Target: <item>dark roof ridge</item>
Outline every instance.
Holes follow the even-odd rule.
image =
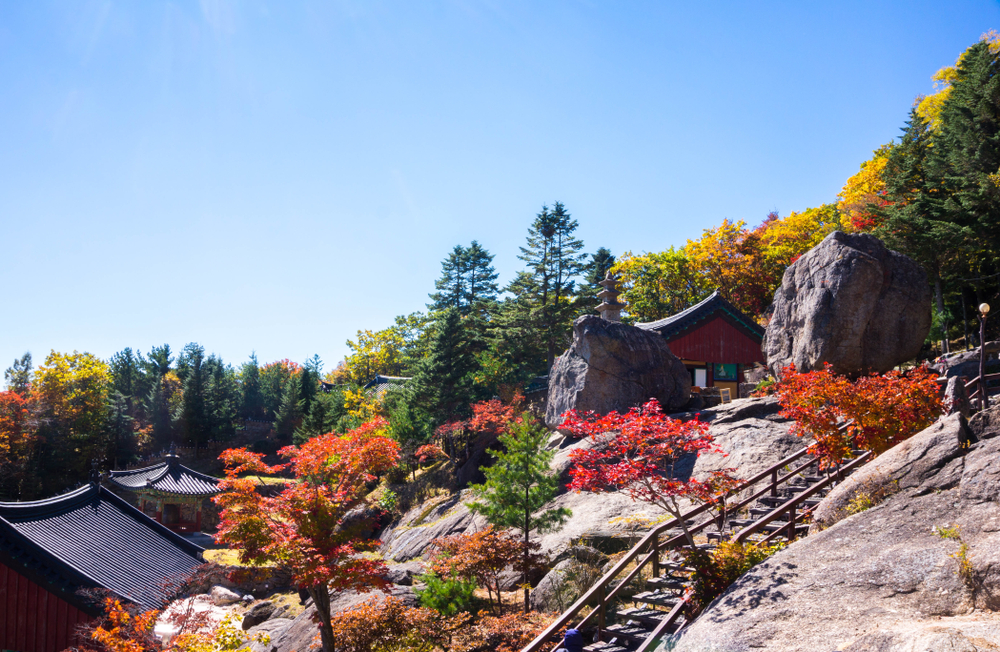
[[[764,332],[763,328],[720,294],[717,288],[709,296],[693,306],[678,313],[662,319],[650,322],[635,323],[636,327],[660,332],[666,337],[670,337],[674,334],[681,332],[693,324],[697,323],[713,312],[720,310],[727,314],[740,326],[747,331],[751,332],[757,337],[763,338]]]
[[[34,501],[0,502],[0,520],[5,520],[4,516],[11,515],[26,516],[39,515],[64,509],[68,506],[89,501],[96,497],[93,483],[89,483],[76,489],[48,498]]]
[[[170,466],[165,462],[161,462],[150,466],[135,469],[117,470],[113,470],[109,472],[110,477],[127,477],[138,474],[153,471],[160,468],[162,470]],[[162,473],[161,475],[158,477],[162,477]]]

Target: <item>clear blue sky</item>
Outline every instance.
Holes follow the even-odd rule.
[[[932,91],[930,76],[990,28],[1000,28],[1000,5],[994,1],[733,2],[531,1],[226,1],[0,0],[0,282],[0,369],[28,349],[39,363],[51,349],[109,355],[122,348],[198,342],[237,365],[255,349],[261,362],[321,354],[328,370],[348,352],[344,341],[360,328],[385,328],[395,315],[423,309],[449,248],[477,239],[495,255],[504,283],[522,266],[515,254],[541,204],[561,200],[578,220],[587,249],[651,251],[679,244],[727,218],[758,222],[772,209],[787,213],[828,202],[875,147],[897,136],[915,95]]]

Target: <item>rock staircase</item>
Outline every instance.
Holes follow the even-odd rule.
[[[687,623],[684,616],[685,597],[692,569],[686,567],[676,548],[687,543],[686,537],[674,518],[651,531],[583,596],[521,652],[549,652],[557,647],[559,633],[569,626],[586,605],[594,608],[574,626],[596,641],[585,648],[588,652],[649,652],[664,636],[678,633]],[[682,515],[699,548],[712,549],[722,540],[769,544],[793,540],[807,533],[809,515],[822,498],[845,476],[868,460],[870,454],[858,451],[850,462],[828,472],[822,472],[804,448],[738,486],[727,497],[727,508],[724,516],[713,515],[705,504]]]

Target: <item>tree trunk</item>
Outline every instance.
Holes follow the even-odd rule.
[[[332,629],[330,609],[330,597],[326,585],[318,585],[306,588],[312,598],[319,620],[322,648],[324,652],[335,652],[334,638]]]
[[[941,351],[942,354],[949,353],[950,351],[947,328],[947,323],[945,318],[942,285],[940,276],[936,271],[934,274],[934,285],[936,309],[940,316],[942,332]]]
[[[530,523],[530,483],[525,485],[525,503],[524,526],[524,548],[522,578],[522,585],[524,593],[524,613],[527,614],[530,609],[529,590],[528,586],[529,564],[529,558],[530,550],[529,545]],[[528,466],[526,456],[526,467]]]

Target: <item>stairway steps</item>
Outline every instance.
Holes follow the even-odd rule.
[[[678,595],[672,592],[650,591],[646,591],[635,595],[630,598],[633,602],[643,603],[672,609],[681,599]]]
[[[587,652],[630,652],[630,648],[616,644],[603,642],[597,642],[586,646],[583,649]]]
[[[654,589],[663,590],[684,590],[687,586],[686,579],[682,578],[666,576],[662,576],[660,577],[654,577],[646,580],[646,586]]]
[[[644,606],[645,607],[635,607],[621,610],[616,612],[618,618],[625,621],[632,620],[655,626],[663,619],[668,616],[668,612]]]
[[[627,641],[633,643],[643,643],[653,630],[653,627],[636,622],[625,624],[615,624],[607,627],[602,633],[602,637],[609,639],[613,639],[623,638]]]

